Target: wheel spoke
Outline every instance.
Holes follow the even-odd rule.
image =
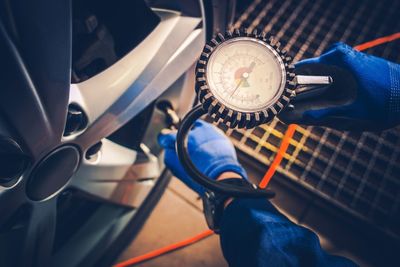
[[[185,17],[176,12],[156,11],[162,21],[145,40],[118,62],[106,70],[86,81],[71,87],[71,100],[80,103],[88,114],[90,127],[76,140],[84,147],[89,146],[114,132],[142,110],[146,106],[153,101],[193,64],[204,42],[203,30],[195,30],[201,21],[201,18]]]
[[[16,258],[17,263],[16,266],[49,266],[53,246],[56,223],[56,198],[47,201],[33,204],[30,214],[29,221],[25,231],[21,245],[20,256]]]
[[[0,25],[0,47],[2,70],[7,70],[1,72],[2,88],[0,95],[0,102],[1,108],[9,122],[13,125],[34,157],[60,142],[64,128],[69,97],[71,58],[71,6],[69,0],[58,1],[46,0],[33,1],[25,0],[18,0],[11,3],[13,31],[5,28],[3,24]]]
[[[19,184],[17,187],[9,189],[2,189],[0,192],[0,203],[8,203],[1,206],[0,227],[1,239],[2,243],[8,240],[12,240],[9,247],[1,254],[10,265],[12,261],[12,266],[48,266],[52,252],[56,221],[56,198],[41,202],[30,204],[26,201],[24,187]],[[13,244],[16,244],[16,248]]]
[[[4,248],[1,254],[2,259],[1,263],[7,263],[7,266],[33,266],[37,267],[44,266],[48,266],[51,256],[53,245],[56,222],[56,198],[41,202],[29,203],[26,198],[25,191],[25,187],[21,183],[13,188],[4,188],[0,189],[0,203],[4,203],[0,207],[0,235],[1,247]]]
[[[152,179],[158,177],[160,173],[157,159],[153,155],[146,156],[146,160],[140,160],[140,163],[136,163],[138,157],[137,152],[131,150],[105,139],[101,150],[99,153],[98,158],[95,162],[87,161],[83,162],[79,171],[74,176],[69,186],[90,195],[102,201],[132,207],[137,207],[143,200],[154,184]]]
[[[0,230],[2,230],[5,225],[9,220],[22,206],[25,202],[25,193],[22,186],[17,185],[17,187],[13,188],[1,188],[0,191],[0,203],[2,203],[2,205],[0,205]]]
[[[50,143],[53,138],[50,124],[44,109],[36,92],[36,90],[30,78],[19,54],[7,35],[2,24],[0,22],[0,48],[2,68],[8,66],[9,73],[0,71],[0,79],[4,87],[0,91],[0,105],[3,113],[10,123],[17,131],[22,140],[29,150],[33,157],[37,157]],[[35,129],[31,128],[35,125]]]

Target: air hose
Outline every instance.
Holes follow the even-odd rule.
[[[188,174],[197,182],[202,185],[206,188],[212,191],[223,193],[229,192],[232,197],[263,197],[270,198],[274,196],[273,192],[268,190],[258,189],[250,190],[246,189],[236,186],[232,186],[227,184],[223,184],[213,180],[206,176],[198,170],[191,160],[187,150],[186,142],[188,134],[192,126],[195,122],[199,118],[207,113],[207,112],[200,104],[194,108],[185,116],[180,125],[177,135],[177,153],[182,165],[185,169]]]

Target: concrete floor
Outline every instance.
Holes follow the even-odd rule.
[[[143,254],[181,240],[191,237],[208,229],[202,211],[202,204],[198,196],[177,179],[173,177],[169,186],[135,240],[132,243],[121,255],[118,262]],[[216,234],[195,244],[135,266],[148,267],[195,266],[219,267],[228,266],[222,254],[219,243],[219,238]]]

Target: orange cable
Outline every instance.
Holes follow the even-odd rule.
[[[195,236],[182,241],[177,242],[139,256],[132,258],[122,262],[115,265],[112,267],[125,267],[139,263],[145,261],[190,245],[210,236],[214,233],[212,230],[207,230],[201,233],[200,233]],[[276,171],[280,164],[287,150],[291,140],[296,130],[298,125],[294,124],[290,124],[287,129],[281,142],[281,144],[278,150],[275,158],[265,174],[259,185],[260,188],[266,188]],[[353,48],[360,51],[389,42],[393,41],[400,38],[400,33],[396,33],[391,35],[383,37],[358,45]]]
[[[132,258],[117,264],[112,267],[124,267],[142,262],[159,256],[186,246],[190,245],[207,237],[210,236],[214,233],[212,230],[207,230],[197,235],[182,241],[177,242],[156,250],[150,252],[137,257]]]
[[[290,124],[287,130],[286,131],[281,143],[280,147],[272,163],[265,174],[259,185],[260,188],[266,188],[272,177],[275,173],[281,162],[285,154],[290,143],[290,141],[294,134],[296,130],[297,126],[296,124]]]
[[[397,33],[379,38],[376,39],[356,46],[355,45],[354,49],[361,51],[389,42],[393,41],[400,38],[400,32],[397,32]]]

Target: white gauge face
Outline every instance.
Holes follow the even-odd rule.
[[[254,112],[266,109],[274,104],[279,98],[283,92],[285,85],[286,76],[283,62],[280,56],[268,45],[256,39],[245,37],[239,37],[227,41],[218,46],[215,51],[211,54],[206,71],[206,77],[210,90],[219,101],[226,106],[234,110],[244,112]]]

